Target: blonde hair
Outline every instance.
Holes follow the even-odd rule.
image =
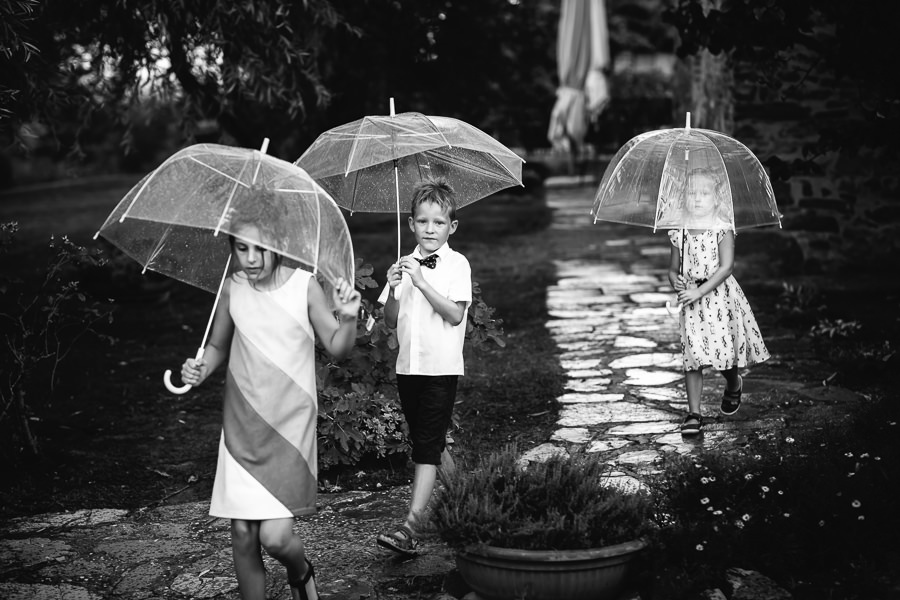
[[[714,171],[707,167],[694,167],[686,176],[683,198],[682,202],[687,202],[687,195],[690,188],[690,182],[695,177],[708,177],[713,183],[716,211],[716,215],[718,219],[728,223],[733,223],[733,206],[729,203],[725,201],[725,183],[718,177]]]

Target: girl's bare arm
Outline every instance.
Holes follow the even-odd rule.
[[[317,336],[327,351],[336,359],[340,359],[346,356],[353,347],[356,339],[357,319],[361,298],[360,293],[353,288],[351,284],[340,278],[336,284],[333,296],[333,301],[341,320],[337,321],[328,306],[324,292],[319,284],[314,278],[310,278],[308,286],[308,312],[310,321]]]

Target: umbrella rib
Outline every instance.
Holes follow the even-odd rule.
[[[128,214],[141,194],[150,182],[159,171],[159,167],[158,169],[154,170],[141,187],[139,191],[136,193],[128,207],[123,213],[119,220],[119,223],[123,223]]]
[[[226,178],[231,180],[238,184],[243,186],[249,189],[250,186],[240,181],[234,177],[208,164],[203,162],[192,156],[188,159],[192,160],[216,173],[221,175]]]
[[[317,189],[316,192],[316,210],[317,214],[316,225],[316,235],[315,258],[313,268],[313,273],[316,274],[318,270],[319,256],[320,252],[322,220],[321,217],[321,199]]]
[[[237,190],[238,185],[245,185],[249,190],[249,187],[242,183],[240,179],[246,169],[250,159],[248,158],[243,164],[237,178],[233,178],[235,184],[219,218],[213,235],[217,237],[225,221],[232,202]]]
[[[781,216],[777,209],[777,205],[774,205],[774,192],[771,187],[771,183],[767,176],[766,181],[766,187],[770,194],[767,198],[771,199],[767,203],[771,216],[775,217],[777,224],[781,229]],[[752,158],[761,172],[766,173],[757,156],[752,152],[742,143],[738,140],[734,139],[732,141],[746,151],[746,155]],[[732,221],[733,231],[737,229],[734,207],[733,209]],[[746,182],[746,175],[743,168],[740,167],[743,175]],[[732,206],[735,204],[732,198]],[[726,177],[727,179],[727,170]]]
[[[318,192],[314,190],[289,189],[284,188],[276,188],[271,191],[275,192],[292,193],[305,194],[309,194],[318,195]]]
[[[358,135],[354,137],[351,145],[351,149],[348,155],[346,164],[345,177],[349,174],[350,170],[350,166],[353,158],[356,153],[359,144],[360,138]],[[363,118],[360,122],[356,132],[358,133],[366,121],[366,118]],[[391,136],[392,140],[393,138],[392,134]]]
[[[452,148],[452,146],[448,140],[447,141],[446,137],[437,125],[435,125],[438,134],[439,134],[446,144],[448,148]],[[429,121],[433,123],[429,117],[426,117]]]
[[[725,187],[731,197],[732,210],[731,211],[731,226],[732,232],[736,232],[735,223],[734,196],[730,180],[727,169],[724,164],[726,164],[721,152],[716,144],[710,136],[703,134],[701,134],[709,140],[711,145],[715,151],[716,155],[719,159],[721,161],[722,169],[721,169],[725,179]]]

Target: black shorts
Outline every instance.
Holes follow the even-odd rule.
[[[422,375],[403,375],[397,374],[398,390],[402,408],[407,423],[412,449],[412,461],[416,464],[440,465],[442,452],[445,446],[446,434],[450,426],[459,375],[426,376]]]

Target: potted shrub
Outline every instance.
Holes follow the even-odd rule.
[[[628,564],[646,545],[642,538],[651,530],[652,502],[645,492],[629,492],[608,483],[610,468],[595,455],[579,452],[554,456],[545,461],[523,464],[514,445],[479,461],[473,470],[460,468],[446,477],[433,502],[433,519],[440,537],[456,551],[456,560],[461,576],[474,591],[486,598],[498,599],[526,597],[537,600],[569,600],[614,598],[623,586]]]

